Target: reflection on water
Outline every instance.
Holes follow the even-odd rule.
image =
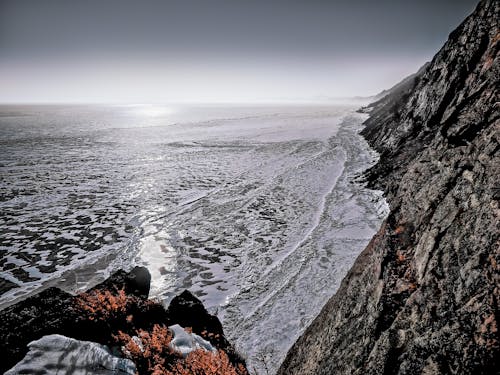
[[[117,268],[146,264],[152,275],[152,294],[167,300],[186,287],[196,293],[213,312],[217,312],[231,338],[257,368],[254,358],[263,351],[275,353],[274,368],[297,336],[332,294],[356,256],[374,233],[385,213],[385,205],[379,194],[353,183],[352,179],[375,160],[358,133],[362,118],[349,107],[201,107],[197,108],[149,106],[99,107],[2,107],[0,118],[1,149],[0,154],[0,268],[0,306],[45,284],[80,289],[101,280]]]

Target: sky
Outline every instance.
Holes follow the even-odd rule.
[[[0,0],[0,103],[120,103],[321,101],[339,97],[370,96],[391,86],[415,71],[435,54],[446,40],[448,35],[476,6],[477,0],[338,0],[29,0]]]

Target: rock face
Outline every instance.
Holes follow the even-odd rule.
[[[379,163],[368,172],[369,185],[384,190],[391,208],[389,216],[343,281],[339,290],[289,352],[278,374],[495,374],[500,372],[499,310],[500,284],[499,200],[500,196],[500,117],[498,91],[500,72],[498,57],[500,42],[500,0],[483,0],[468,18],[451,34],[447,42],[430,63],[423,67],[417,75],[373,105],[363,133],[368,141],[381,155]]]

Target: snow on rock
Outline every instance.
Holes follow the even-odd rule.
[[[195,350],[199,349],[203,349],[208,351],[215,352],[216,350],[209,342],[198,335],[191,333],[186,332],[184,328],[177,324],[168,327],[173,334],[173,338],[170,344],[169,343],[170,348],[181,353],[185,357],[190,353]]]
[[[123,375],[128,374],[132,375],[136,373],[136,368],[134,363],[127,359],[121,358],[111,355],[107,347],[93,342],[85,341],[81,341],[56,334],[41,337],[41,339],[28,343],[29,351],[23,359],[11,369],[5,373],[5,375],[26,374],[64,374],[79,375],[92,374],[96,375],[119,374]]]

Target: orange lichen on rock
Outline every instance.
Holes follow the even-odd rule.
[[[137,330],[136,335],[132,336],[121,331],[115,336],[116,341],[121,345],[123,353],[136,364],[139,369],[147,370],[153,373],[159,368],[165,366],[166,363],[170,363],[181,356],[168,346],[172,339],[172,335],[167,327],[155,324],[151,332],[146,331],[141,329]]]
[[[404,225],[400,225],[395,229],[394,233],[397,235],[403,233],[405,229],[405,226]]]

